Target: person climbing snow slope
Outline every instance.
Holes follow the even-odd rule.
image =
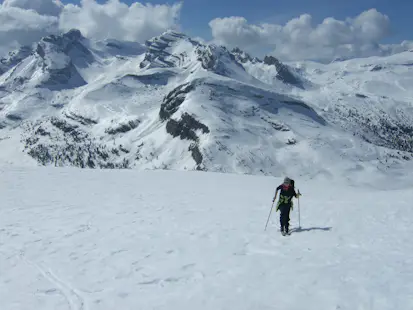
[[[293,206],[292,198],[294,197],[298,198],[301,194],[296,192],[294,186],[294,180],[287,177],[284,180],[283,184],[279,185],[276,189],[275,196],[274,194],[273,202],[275,202],[278,192],[280,191],[279,199],[277,205],[276,211],[280,210],[280,229],[282,234],[285,235],[290,233],[289,228],[289,223],[290,217],[289,219],[290,211]]]

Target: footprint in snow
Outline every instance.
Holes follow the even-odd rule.
[[[185,270],[190,269],[194,267],[195,267],[196,264],[192,263],[191,264],[187,264],[181,267],[182,270]]]
[[[124,299],[125,298],[126,298],[130,295],[128,294],[130,293],[122,292],[118,294],[119,297]]]

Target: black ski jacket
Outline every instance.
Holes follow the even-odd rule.
[[[292,198],[295,197],[297,198],[298,196],[293,186],[285,184],[282,184],[277,187],[276,192],[279,191],[280,191],[279,202],[278,200],[278,205],[290,205],[292,202]]]

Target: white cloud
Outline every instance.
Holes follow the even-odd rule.
[[[40,15],[34,11],[21,9],[16,7],[10,7],[6,8],[0,8],[0,53],[3,54],[12,48],[16,48],[21,45],[28,45],[36,41],[40,40],[42,36],[55,33],[58,25],[58,21],[57,17],[51,16]]]
[[[129,6],[117,0],[110,0],[104,4],[99,4],[94,0],[83,0],[81,6],[70,5],[66,5],[60,17],[60,28],[63,30],[69,30],[73,28],[79,29],[83,35],[97,39],[112,38],[138,41],[142,42],[170,28],[176,28],[182,4],[178,3],[171,6],[165,5],[161,5],[143,4],[136,2]]]
[[[393,50],[396,46],[391,47],[380,45],[381,41],[389,34],[390,24],[389,18],[376,10],[372,9],[362,13],[354,18],[349,18],[343,21],[332,18],[327,18],[320,24],[314,25],[312,18],[309,14],[304,14],[289,21],[284,25],[270,24],[261,24],[257,25],[251,24],[243,17],[231,17],[214,19],[209,23],[214,40],[218,43],[233,47],[237,46],[251,52],[273,50],[273,54],[284,60],[297,60],[308,59],[329,61],[338,57],[348,58],[358,56],[380,55]],[[399,49],[405,48],[408,44],[404,46],[399,45]]]
[[[33,10],[41,15],[58,16],[60,13],[63,6],[59,0],[3,0],[3,8],[8,8],[12,7],[19,8],[27,10]]]
[[[268,36],[271,33],[276,33],[278,29],[268,29],[267,24],[264,24],[260,26],[250,25],[244,17],[229,17],[225,18],[219,18],[212,20],[209,24],[212,30],[213,38],[221,43],[226,45],[246,47],[251,47],[260,44],[270,43]]]
[[[58,0],[5,0],[0,6],[0,53],[5,50],[9,50],[13,47],[30,44],[37,41],[44,35],[55,34],[75,28],[80,30],[84,36],[95,39],[115,38],[121,40],[128,40],[142,42],[168,29],[178,29],[178,21],[182,3],[171,5],[162,5],[142,4],[138,2],[128,5],[118,0],[108,0],[105,4],[100,4],[94,0],[82,0],[80,5],[64,4]]]
[[[388,17],[373,9],[362,13],[358,16],[344,20],[337,20],[333,18],[326,18],[322,23],[314,25],[311,15],[305,14],[293,19],[282,25],[266,23],[257,25],[251,24],[243,17],[214,18],[209,24],[211,28],[214,42],[232,47],[237,46],[260,57],[265,53],[270,53],[284,60],[297,60],[306,59],[329,60],[339,57],[369,56],[399,52],[413,47],[413,42],[390,45],[380,45],[381,40],[389,34],[390,21]],[[118,0],[109,0],[104,3],[99,3],[95,0],[82,0],[79,5],[65,4],[60,0],[4,0],[0,7],[0,53],[20,45],[27,45],[37,41],[43,36],[55,34],[75,28],[79,29],[84,36],[94,39],[112,38],[142,42],[168,29],[179,30],[179,20],[182,4],[179,0],[173,5],[161,5],[143,4],[138,2],[128,5]]]

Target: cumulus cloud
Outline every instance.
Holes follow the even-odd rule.
[[[227,45],[244,47],[252,47],[258,44],[271,44],[271,35],[279,32],[281,28],[280,26],[265,24],[259,26],[255,25],[250,25],[244,17],[228,17],[226,18],[219,18],[212,20],[209,24],[212,31],[213,38],[223,44]]]
[[[342,58],[361,57],[389,53],[396,49],[401,50],[409,46],[407,41],[404,46],[386,46],[379,44],[390,32],[390,21],[388,17],[374,9],[370,9],[355,17],[344,20],[338,20],[330,17],[323,20],[320,24],[315,25],[310,14],[304,14],[289,21],[285,25],[269,24],[261,24],[257,25],[251,24],[243,17],[230,17],[213,19],[209,24],[215,42],[232,47],[239,47],[251,52],[262,51],[272,49],[274,55],[284,60],[297,60],[308,59],[326,61],[330,61],[336,58]]]
[[[389,34],[390,24],[389,18],[373,8],[355,17],[342,20],[327,18],[319,24],[315,24],[311,16],[304,14],[287,22],[283,25],[266,23],[253,25],[242,17],[230,17],[213,19],[209,24],[211,28],[214,42],[231,47],[239,47],[255,55],[272,54],[284,60],[295,60],[308,59],[330,61],[335,58],[389,54],[413,48],[413,42],[405,42],[401,44],[383,45],[379,43]],[[64,32],[74,28],[79,29],[84,36],[93,39],[111,38],[142,42],[168,29],[179,30],[179,19],[182,6],[181,1],[171,5],[164,4],[160,5],[144,4],[137,2],[128,5],[120,0],[108,0],[104,3],[93,0],[81,0],[79,5],[63,3],[66,0],[4,0],[0,7],[0,56],[12,48],[37,42],[42,36]]]
[[[105,3],[101,4],[94,0],[81,0],[80,5],[66,4],[59,0],[5,0],[0,6],[0,53],[20,45],[27,45],[38,41],[43,35],[56,34],[75,28],[80,30],[84,36],[93,39],[115,38],[121,40],[126,40],[142,42],[168,29],[180,30],[178,24],[182,3],[178,3],[171,5],[162,5],[142,4],[138,2],[128,5],[118,0],[109,0]]]
[[[60,13],[63,6],[60,0],[3,0],[3,8],[8,8],[12,7],[19,8],[27,10],[32,10],[36,12],[41,15],[58,16]]]
[[[170,28],[176,28],[182,4],[178,3],[171,6],[165,5],[161,5],[143,4],[136,2],[129,6],[117,0],[110,0],[104,4],[99,4],[94,0],[83,0],[81,6],[70,5],[66,5],[60,17],[60,28],[63,30],[69,30],[72,28],[78,28],[85,36],[97,39],[103,39],[107,37],[128,40],[143,41],[152,37]]]
[[[2,56],[12,48],[16,48],[22,45],[30,45],[32,42],[40,40],[42,36],[55,33],[58,26],[58,17],[41,15],[32,10],[27,10],[16,7],[8,7],[6,8],[0,8],[0,52]]]

